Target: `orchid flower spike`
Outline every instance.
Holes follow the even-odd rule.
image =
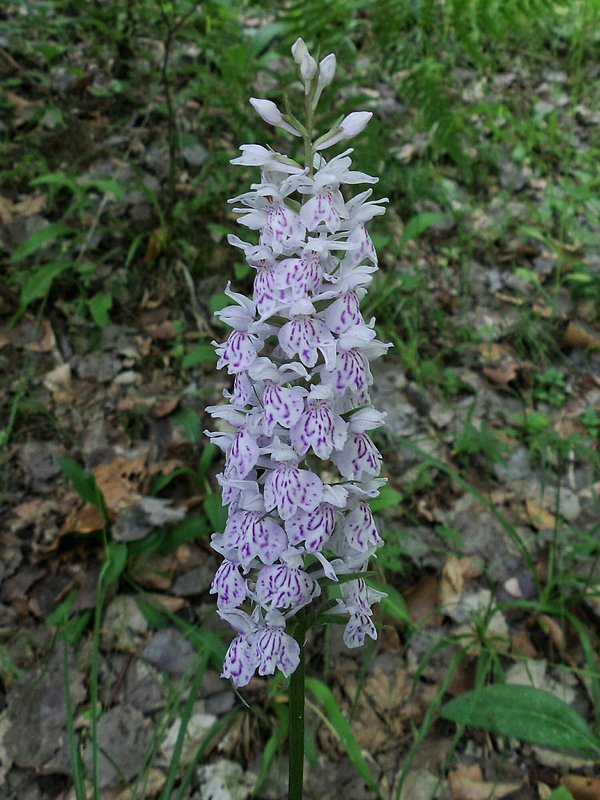
[[[373,114],[366,111],[352,112],[323,136],[313,136],[311,119],[322,92],[334,81],[336,57],[329,53],[318,64],[301,38],[291,48],[305,92],[306,126],[265,99],[250,98],[251,105],[265,122],[304,140],[305,164],[259,144],[244,144],[232,164],[260,169],[260,181],[231,201],[250,242],[230,234],[229,243],[240,250],[254,273],[252,297],[226,289],[232,304],[217,313],[220,320],[232,329],[224,341],[215,344],[219,366],[232,375],[233,387],[223,391],[226,402],[206,408],[218,430],[206,434],[224,453],[224,469],[217,477],[229,515],[223,531],[212,535],[211,546],[224,557],[209,590],[215,595],[219,614],[235,632],[225,658],[222,676],[243,687],[256,675],[293,674],[299,663],[301,648],[292,634],[296,616],[304,608],[317,618],[321,602],[348,618],[343,639],[352,648],[377,635],[372,606],[384,596],[368,586],[365,571],[382,542],[370,505],[385,482],[379,475],[382,464],[376,433],[386,418],[370,404],[371,361],[385,354],[390,345],[377,340],[373,320],[365,321],[360,307],[377,267],[377,254],[364,225],[383,212],[385,199],[370,200],[371,188],[349,198],[345,187],[376,183],[378,179],[351,169],[351,148],[327,160],[320,152],[360,134]],[[343,575],[338,593],[332,598],[329,585]]]

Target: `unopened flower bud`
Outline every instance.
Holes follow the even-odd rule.
[[[293,58],[296,64],[300,66],[302,62],[305,55],[308,54],[308,49],[303,39],[299,37],[295,42],[291,49]]]
[[[264,121],[276,127],[280,127],[295,136],[301,136],[300,132],[286,121],[274,102],[264,99],[250,98],[250,102],[255,110]]]
[[[331,84],[335,75],[336,67],[336,57],[334,54],[330,54],[321,60],[319,67],[319,72],[318,85],[321,90]]]
[[[362,132],[368,123],[372,116],[372,112],[352,112],[344,118],[338,127],[330,131],[319,138],[314,145],[314,150],[323,150],[337,143],[354,137]]]
[[[305,91],[307,95],[310,90],[310,85],[317,72],[317,61],[307,52],[303,58],[300,67],[300,74],[305,86]]]

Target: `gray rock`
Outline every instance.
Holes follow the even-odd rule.
[[[4,745],[11,760],[20,767],[29,767],[39,770],[62,747],[66,744],[66,706],[64,692],[64,669],[62,648],[58,648],[41,674],[30,673],[9,696],[8,718],[11,724],[4,738]],[[85,697],[82,676],[74,670],[70,670],[69,683],[72,705],[75,710]]]
[[[174,583],[172,589],[173,594],[180,596],[188,596],[200,594],[209,589],[215,574],[216,565],[214,560],[211,558],[202,564],[190,570],[179,576]]]
[[[105,788],[121,784],[123,780],[131,781],[140,771],[151,736],[151,730],[148,722],[138,710],[129,706],[116,706],[102,716],[99,723],[100,765],[100,787]],[[90,741],[84,749],[84,761],[90,770],[92,749]]]
[[[65,454],[54,442],[30,441],[23,445],[19,453],[19,459],[22,467],[33,487],[40,492],[48,489],[47,483],[61,473],[59,458]]]
[[[108,383],[116,376],[121,369],[121,363],[119,359],[108,353],[94,352],[88,354],[77,360],[76,367],[77,374],[82,380],[91,381],[95,381],[99,383]]]
[[[525,479],[531,473],[531,467],[528,448],[519,445],[504,463],[494,463],[493,468],[496,477],[503,482],[508,482]]]
[[[156,632],[147,645],[141,655],[142,659],[161,671],[165,671],[172,676],[181,676],[193,663],[196,657],[196,652],[187,639],[176,628],[166,628]]]

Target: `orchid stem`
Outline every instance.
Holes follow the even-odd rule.
[[[289,783],[288,800],[303,800],[304,754],[304,723],[305,701],[305,645],[306,623],[303,618],[300,622],[295,636],[300,648],[300,658],[298,666],[290,677],[289,694]]]

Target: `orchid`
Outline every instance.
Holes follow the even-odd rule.
[[[219,319],[233,329],[223,343],[215,343],[219,366],[233,376],[233,388],[224,392],[227,403],[206,409],[222,426],[207,436],[225,453],[225,466],[218,478],[229,517],[223,533],[214,533],[211,546],[224,557],[211,585],[220,616],[230,623],[236,634],[228,649],[222,675],[238,686],[246,685],[254,674],[271,675],[277,670],[291,678],[302,663],[306,620],[318,620],[321,608],[348,617],[343,640],[352,648],[377,635],[372,606],[385,596],[366,585],[364,573],[382,543],[369,504],[385,482],[379,476],[383,459],[371,436],[385,421],[385,415],[373,408],[369,393],[373,380],[370,362],[386,353],[390,345],[377,339],[373,320],[364,320],[360,307],[377,267],[377,254],[364,225],[385,211],[386,198],[371,201],[371,188],[346,201],[342,186],[377,183],[377,178],[352,169],[351,148],[327,161],[319,152],[359,134],[371,118],[371,112],[353,112],[313,142],[312,118],[321,93],[333,80],[337,61],[332,53],[317,63],[300,38],[292,49],[306,97],[307,125],[281,113],[272,101],[252,98],[252,105],[264,121],[304,139],[305,164],[260,145],[245,144],[233,164],[260,168],[262,180],[232,200],[239,224],[259,233],[255,244],[231,235],[228,242],[241,250],[256,275],[251,299],[227,289],[233,304],[219,312]],[[331,583],[339,582],[337,594],[330,592]]]

